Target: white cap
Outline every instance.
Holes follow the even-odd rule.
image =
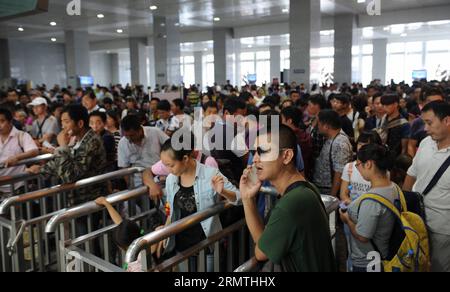
[[[47,100],[45,98],[41,97],[36,97],[38,98],[35,98],[32,102],[27,105],[30,106],[35,106],[44,105],[48,105]]]

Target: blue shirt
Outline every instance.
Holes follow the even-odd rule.
[[[222,200],[220,196],[213,188],[211,182],[213,178],[218,175],[222,176],[225,182],[224,189],[236,193],[236,201],[231,203],[237,206],[241,202],[239,190],[232,184],[229,181],[217,168],[211,168],[197,162],[196,165],[196,174],[194,184],[195,199],[197,207],[197,211],[200,212],[214,206]],[[179,181],[179,177],[170,174],[166,181],[167,202],[170,204],[170,222],[173,223],[181,219],[181,213],[179,209],[174,207],[175,196],[180,189]],[[201,223],[202,228],[206,236],[209,237],[221,231],[222,227],[219,216],[217,215],[207,219]],[[171,252],[175,246],[175,238],[173,235],[168,241],[166,249],[166,252]]]

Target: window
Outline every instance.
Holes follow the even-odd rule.
[[[352,82],[359,82],[365,85],[369,85],[373,78],[373,53],[374,47],[373,49],[373,44],[362,44],[364,45],[352,46]]]
[[[408,42],[406,43],[389,43],[387,47],[387,66],[386,70],[387,74],[387,81],[389,82],[392,80],[397,83],[405,81],[407,83],[412,83],[412,74],[414,70],[420,70],[424,68],[423,61],[423,42]]]
[[[194,56],[184,56],[180,58],[180,68],[182,79],[185,84],[185,86],[189,87],[191,85],[195,84],[196,80],[195,79],[195,69]]]
[[[318,84],[327,83],[333,83],[334,81],[332,76],[334,75],[334,57],[335,51],[334,47],[322,47],[318,49],[311,49],[311,83],[320,83]]]
[[[428,80],[434,79],[439,80],[448,79],[448,73],[446,74],[444,73],[450,71],[450,40],[437,40],[435,41],[428,41],[426,44],[426,62],[425,67],[428,72]]]
[[[256,84],[261,85],[264,83],[268,83],[271,81],[270,70],[270,51],[249,51],[240,53],[240,79],[245,78],[250,74],[256,74],[256,78],[257,80]]]
[[[213,86],[215,81],[215,73],[214,60],[214,56],[215,55],[211,54],[209,55],[203,56],[203,60],[202,64],[203,70],[203,77],[202,75],[203,82],[203,86]]]
[[[290,68],[290,50],[281,50],[280,54],[281,56],[281,66],[280,71],[289,70]]]

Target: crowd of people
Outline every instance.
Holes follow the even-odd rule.
[[[389,259],[396,218],[387,207],[374,201],[359,200],[367,194],[376,194],[396,206],[404,195],[402,191],[419,193],[424,202],[425,214],[424,219],[429,235],[432,271],[450,271],[450,104],[450,82],[422,81],[408,85],[404,83],[383,86],[376,80],[366,87],[360,84],[313,85],[310,91],[302,84],[247,85],[240,88],[230,85],[208,87],[204,93],[198,85],[180,90],[180,99],[160,100],[140,87],[120,86],[86,88],[48,88],[44,85],[31,90],[24,88],[0,89],[0,176],[10,176],[25,172],[55,177],[65,184],[119,169],[138,166],[146,169],[143,175],[135,175],[133,182],[118,180],[75,192],[70,198],[71,207],[93,200],[107,207],[115,222],[121,226],[119,233],[123,249],[139,236],[139,228],[118,216],[102,197],[128,187],[149,186],[149,198],[167,208],[166,225],[213,206],[223,199],[237,206],[228,212],[211,218],[173,237],[151,249],[161,258],[187,249],[244,217],[256,246],[255,255],[260,262],[270,261],[284,271],[367,271],[370,252],[376,250],[384,260]],[[328,216],[319,195],[331,195],[342,200],[339,222],[346,234],[345,268],[333,251]],[[41,154],[52,153],[56,157],[45,164],[27,167],[15,165],[22,160]],[[195,148],[195,110],[200,110],[208,122],[202,122],[201,147]],[[260,190],[261,186],[273,186],[279,195],[272,210]],[[0,201],[23,192],[23,184],[18,183],[13,194],[9,188],[0,187]],[[174,147],[174,140],[190,147]],[[164,191],[161,186],[160,181],[165,181]],[[230,132],[233,139],[226,139]],[[220,140],[222,147],[215,147]]]

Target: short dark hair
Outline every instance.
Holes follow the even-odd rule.
[[[450,104],[446,102],[442,101],[435,101],[428,104],[424,107],[422,111],[423,113],[431,111],[441,120],[445,119],[445,118],[450,116]]]
[[[115,126],[118,130],[120,126],[120,122],[121,116],[120,118],[120,113],[118,113],[118,112],[114,110],[111,110],[107,112],[107,118],[108,116],[110,117],[114,120]]]
[[[107,117],[106,113],[98,111],[96,111],[92,112],[89,116],[89,118],[94,117],[98,117],[104,122],[102,123],[106,123],[107,119]]]
[[[161,100],[158,98],[152,97],[154,98],[151,98],[150,102],[155,101],[159,103]]]
[[[362,133],[361,133],[357,141],[357,143],[372,144],[383,145],[382,139],[381,138],[379,134],[375,131],[366,131]]]
[[[59,108],[64,108],[64,104],[59,102],[54,102],[56,103],[52,103],[50,107],[50,111],[53,113]]]
[[[97,98],[95,92],[91,90],[88,91],[83,95],[89,97],[90,99],[95,100]]]
[[[291,164],[295,164],[296,162],[296,158],[298,154],[298,146],[297,137],[294,131],[289,127],[284,125],[279,125],[281,126],[275,130],[278,130],[279,136],[279,146],[280,150],[283,149],[292,149],[294,154]],[[272,134],[275,129],[271,127],[267,129],[267,134]]]
[[[112,105],[114,103],[112,99],[108,97],[105,97],[103,100],[103,104],[107,104]]]
[[[12,113],[9,109],[4,108],[0,108],[0,115],[3,115],[8,122],[12,122],[13,118]]]
[[[400,103],[400,99],[398,95],[396,94],[388,94],[383,96],[382,96],[381,100],[381,104],[384,105],[391,105],[396,103]]]
[[[114,234],[113,238],[115,242],[119,247],[123,249],[127,249],[135,240],[142,236],[141,231],[141,230],[138,225],[134,222],[129,220],[123,220],[121,224],[118,226],[114,232]]]
[[[230,115],[234,115],[239,109],[245,110],[246,109],[246,105],[244,101],[242,99],[236,98],[227,98],[224,104],[224,112],[227,110]]]
[[[141,123],[140,119],[138,115],[128,115],[122,120],[121,125],[123,130],[125,131],[129,131],[133,130],[137,131],[141,129]]]
[[[291,91],[289,95],[290,97],[294,94],[299,94],[300,96],[300,92],[299,92],[295,90]]]
[[[174,105],[179,108],[179,109],[183,111],[185,107],[185,104],[183,100],[181,99],[177,99],[173,100]]]
[[[246,92],[242,92],[239,96],[239,98],[246,102],[247,102],[251,99],[254,98],[252,94],[250,92],[244,91]]]
[[[350,100],[351,100],[350,96],[346,94],[336,94],[329,98],[331,99],[329,100],[331,100],[335,99],[339,101],[343,104],[345,105],[349,105],[350,104]]]
[[[87,129],[89,128],[89,115],[87,109],[80,105],[76,104],[77,105],[71,105],[67,106],[63,109],[62,114],[67,113],[72,120],[76,123],[80,122],[78,121],[83,121],[84,123],[84,128]]]
[[[302,122],[302,113],[299,108],[294,107],[290,106],[292,107],[288,107],[284,108],[281,112],[281,115],[287,120],[291,119],[295,127],[299,127],[301,122]]]
[[[444,93],[438,88],[433,87],[426,90],[425,91],[424,95],[425,99],[431,96],[441,96],[442,98],[442,100],[444,100],[446,99]]]
[[[267,96],[263,101],[264,104],[271,104],[273,108],[274,108],[280,104],[281,98],[279,96],[271,95],[272,96]]]
[[[213,101],[210,101],[202,105],[204,111],[205,111],[209,108],[214,108],[218,109],[218,107],[217,103]]]
[[[169,102],[170,101],[164,100],[163,100],[159,102],[157,106],[157,110],[165,111],[169,111],[171,110],[171,106]]]
[[[135,104],[136,105],[137,105],[137,101],[136,98],[132,97],[127,97],[126,99],[126,103],[130,102]]]
[[[276,107],[271,103],[263,103],[257,108],[262,109],[260,108],[270,107],[271,111],[272,110]]]
[[[325,98],[321,95],[314,95],[309,98],[309,102],[320,107],[320,109],[326,109],[327,107],[327,102]]]
[[[319,121],[324,124],[329,126],[335,130],[342,129],[342,122],[341,118],[338,113],[332,110],[327,109],[321,111],[318,116]]]

